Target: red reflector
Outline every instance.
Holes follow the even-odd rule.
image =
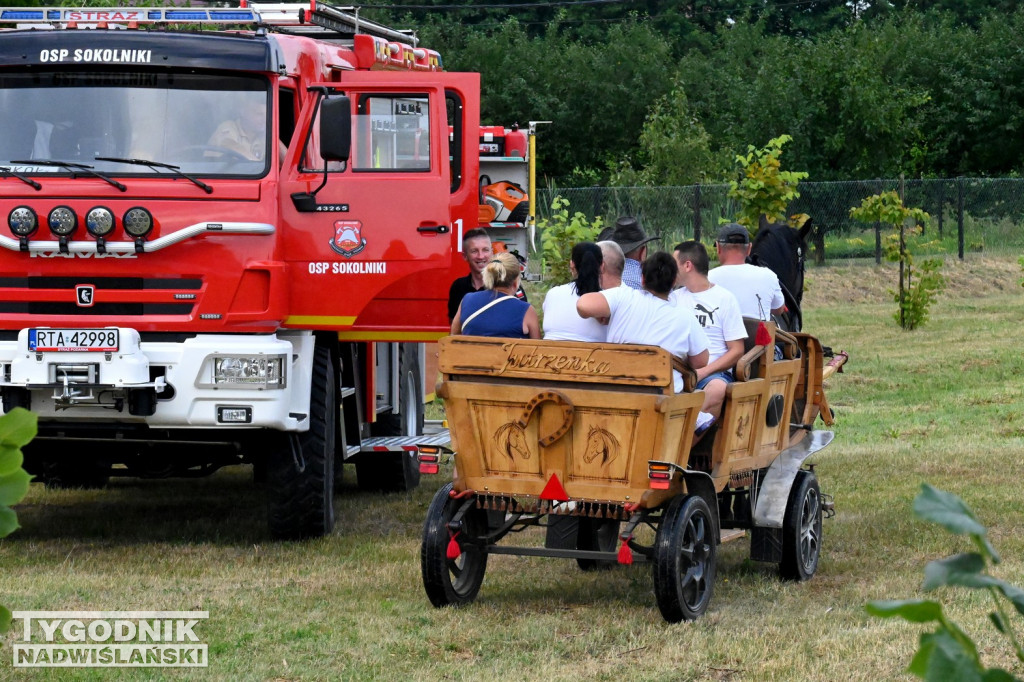
[[[421,474],[437,474],[439,471],[439,465],[435,463],[431,464],[432,463],[422,462],[421,461],[419,469]]]
[[[651,479],[649,487],[652,489],[657,489],[661,490],[668,489],[672,483],[668,480],[657,480]]]
[[[552,474],[540,495],[540,499],[556,501],[568,501],[569,498],[564,488],[556,474]]]
[[[418,456],[418,460],[422,463],[439,463],[439,456],[437,455],[420,453]]]
[[[654,479],[664,479],[668,480],[671,479],[671,475],[666,472],[662,472],[650,471],[649,474],[649,478]]]

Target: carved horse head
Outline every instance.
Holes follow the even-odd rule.
[[[617,440],[611,433],[604,429],[597,427],[591,427],[588,434],[588,438],[583,457],[584,462],[588,464],[592,463],[599,455],[601,459],[600,465],[607,465],[617,457],[619,452],[619,444]]]
[[[526,438],[524,429],[514,422],[510,422],[505,424],[498,428],[494,435],[494,441],[497,446],[499,452],[514,461],[517,458],[524,460],[530,459],[531,453],[527,446]]]

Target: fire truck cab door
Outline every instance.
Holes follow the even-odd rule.
[[[310,103],[299,123],[303,148],[288,150],[282,171],[282,245],[291,275],[287,326],[337,330],[357,338],[395,338],[395,331],[408,340],[436,338],[448,329],[446,301],[457,250],[455,239],[460,230],[453,216],[455,197],[449,148],[449,99],[460,86],[460,75],[468,88],[477,88],[466,97],[475,103],[479,87],[476,74],[373,72],[343,72],[339,81],[310,88]],[[319,155],[321,102],[344,96],[351,106],[351,147],[348,162],[326,161]]]

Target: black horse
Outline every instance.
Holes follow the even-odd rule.
[[[778,276],[784,297],[787,311],[780,316],[780,325],[784,330],[796,332],[801,330],[802,324],[801,304],[804,285],[805,261],[807,250],[806,238],[811,229],[811,221],[809,218],[799,230],[791,228],[786,223],[768,223],[763,221],[752,243],[751,252],[747,259],[748,263],[769,268]]]

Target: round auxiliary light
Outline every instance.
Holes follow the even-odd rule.
[[[85,217],[85,223],[87,231],[95,237],[104,237],[110,234],[113,230],[115,226],[115,219],[113,213],[107,208],[100,205],[89,210]]]
[[[65,237],[71,235],[76,229],[78,225],[78,218],[72,209],[66,206],[58,206],[50,211],[48,218],[49,227],[52,233],[59,237]]]
[[[38,218],[36,213],[32,208],[25,206],[18,206],[11,210],[8,219],[9,228],[14,235],[18,237],[27,237],[32,235],[38,228]]]
[[[134,238],[141,238],[146,236],[153,229],[153,221],[152,216],[149,211],[144,208],[136,207],[128,210],[125,214],[123,220],[124,228],[128,235]]]

